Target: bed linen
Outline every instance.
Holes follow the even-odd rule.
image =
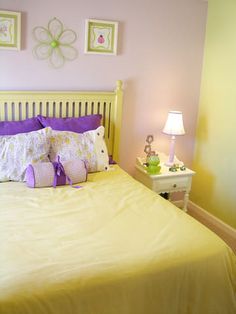
[[[0,314],[37,314],[41,313],[72,314],[157,314],[193,313],[236,314],[236,259],[230,248],[217,236],[185,213],[144,186],[115,165],[111,171],[89,174],[87,183],[81,183],[84,187],[78,190],[67,186],[39,189],[29,189],[23,183],[5,182],[0,185]]]

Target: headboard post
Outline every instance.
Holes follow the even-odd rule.
[[[123,98],[122,81],[120,80],[119,79],[116,83],[116,91],[115,89],[116,97],[114,115],[115,115],[114,120],[116,124],[115,125],[114,139],[113,144],[114,142],[113,151],[113,159],[117,162],[119,162],[119,153],[120,141],[120,137],[122,118],[122,108]]]

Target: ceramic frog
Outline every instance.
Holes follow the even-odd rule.
[[[156,155],[151,155],[147,157],[146,162],[147,160],[147,170],[148,174],[156,174],[160,173],[160,171],[161,169],[159,156],[155,154]]]

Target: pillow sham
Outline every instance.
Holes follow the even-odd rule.
[[[88,172],[92,172],[108,170],[109,166],[109,159],[107,149],[104,138],[104,134],[105,130],[102,125],[95,130],[88,131],[83,133],[78,133],[67,131],[58,131],[52,130],[51,137],[50,142],[51,140],[50,159],[52,161],[56,161],[58,156],[60,156],[62,162],[73,159],[79,158],[87,162]]]
[[[47,117],[40,115],[37,116],[38,120],[44,128],[45,127],[50,127],[54,130],[66,131],[70,131],[78,133],[83,133],[87,131],[97,129],[101,124],[102,115],[98,114],[93,114],[95,115],[89,115],[76,118],[59,118]]]
[[[0,181],[25,181],[25,172],[28,165],[34,163],[41,161],[49,161],[48,157],[50,146],[50,138],[51,128],[47,128],[36,131],[34,131],[27,133],[23,133],[15,135],[5,136],[0,136]]]
[[[41,129],[42,129],[42,126],[36,117],[32,118],[31,118],[19,121],[8,121],[0,122],[0,135],[15,135],[19,133],[24,133],[34,131]]]

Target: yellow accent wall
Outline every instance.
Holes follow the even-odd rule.
[[[233,227],[236,228],[236,0],[208,0],[208,15],[205,47],[201,89],[200,103],[195,154],[193,167],[197,174],[194,179],[191,195],[191,200]]]

